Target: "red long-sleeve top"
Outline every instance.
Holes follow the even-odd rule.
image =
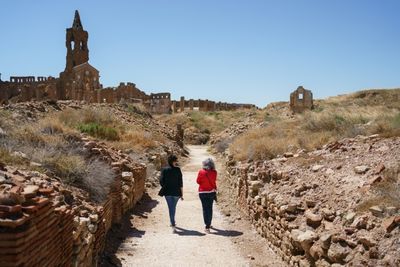
[[[198,185],[199,183],[199,192],[205,193],[210,192],[215,192],[217,189],[216,178],[217,180],[217,171],[215,170],[209,170],[202,169],[198,172],[197,181]]]

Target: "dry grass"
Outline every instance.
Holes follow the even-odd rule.
[[[186,129],[191,127],[203,133],[217,133],[225,129],[232,124],[245,116],[249,111],[247,110],[238,110],[234,111],[226,111],[204,112],[194,111],[182,113],[177,113],[170,115],[160,115],[156,118],[164,122],[171,126],[169,127],[175,128],[177,124],[182,124],[184,127]]]
[[[163,138],[159,136],[156,136],[150,133],[143,130],[134,130],[132,129],[122,135],[120,141],[111,143],[112,145],[118,149],[134,149],[140,151],[144,151],[148,149],[155,148],[158,144],[159,142],[163,142],[162,140]]]
[[[318,101],[317,108],[312,111],[308,111],[303,114],[298,114],[293,117],[288,117],[276,115],[270,116],[268,111],[263,111],[264,119],[269,124],[264,128],[251,130],[235,139],[230,148],[230,149],[237,160],[249,160],[269,158],[273,158],[280,154],[290,151],[295,151],[299,149],[311,150],[320,147],[328,142],[347,137],[354,137],[358,135],[363,135],[380,134],[385,137],[400,136],[400,101],[398,101],[400,94],[400,90],[383,90],[382,95],[380,91],[374,90],[361,92],[352,95],[333,98],[323,101]]]

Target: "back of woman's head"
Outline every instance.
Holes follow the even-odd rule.
[[[168,156],[168,162],[169,166],[173,167],[173,162],[176,162],[178,159],[176,155],[172,154]]]
[[[215,164],[213,160],[214,159],[208,158],[202,162],[203,168],[203,169],[210,170],[215,170]]]

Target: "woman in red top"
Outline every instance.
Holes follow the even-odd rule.
[[[217,187],[216,183],[217,173],[214,162],[210,157],[202,162],[203,167],[198,173],[197,182],[199,185],[199,197],[201,201],[203,210],[203,217],[205,225],[205,231],[210,234],[210,229],[211,225],[213,209],[213,201],[216,200],[216,193]]]

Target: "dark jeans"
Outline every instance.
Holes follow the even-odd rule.
[[[168,206],[169,212],[169,214],[171,226],[175,226],[175,216],[177,203],[180,197],[176,196],[165,196],[166,201]]]
[[[202,204],[203,212],[203,217],[206,228],[210,228],[212,220],[213,210],[213,203],[216,193],[214,192],[210,193],[200,193],[199,196]]]

